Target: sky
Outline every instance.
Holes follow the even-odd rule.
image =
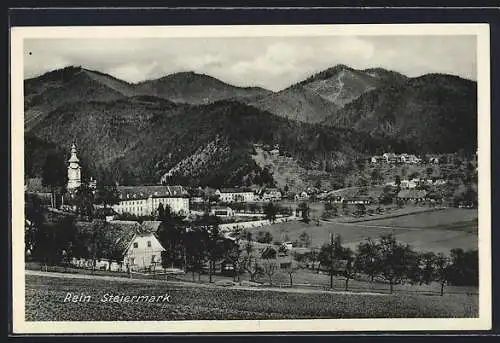
[[[99,71],[132,83],[153,79],[177,72],[190,71],[210,75],[235,86],[259,86],[275,91],[283,89],[317,72],[339,64],[344,64],[357,69],[380,67],[414,77],[429,73],[446,73],[477,81],[476,70],[476,36],[396,36],[325,36],[299,37],[185,38],[122,38],[118,39],[80,38],[25,39],[24,44],[24,78],[31,78],[52,70],[72,65]]]

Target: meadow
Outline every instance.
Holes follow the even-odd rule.
[[[369,237],[375,239],[384,234],[393,233],[398,240],[411,245],[417,251],[430,251],[448,253],[452,248],[473,249],[478,249],[477,226],[477,210],[449,208],[443,210],[412,214],[390,218],[366,220],[353,223],[334,221],[320,221],[319,225],[314,221],[307,223],[300,221],[276,224],[253,229],[253,231],[269,231],[275,240],[282,240],[286,236],[292,241],[297,240],[302,232],[306,232],[311,236],[311,247],[319,247],[329,239],[331,233],[341,235],[344,244],[351,248],[355,248],[357,244]]]
[[[26,275],[26,293],[25,312],[27,321],[113,321],[136,320],[154,321],[173,320],[289,319],[328,318],[422,318],[478,317],[478,300],[476,295],[458,294],[447,294],[440,296],[405,294],[395,294],[391,295],[319,292],[289,292],[269,290],[227,288],[212,286],[189,285],[159,281],[155,282],[124,282],[116,280],[76,279],[57,278],[42,276]],[[132,295],[161,295],[170,294],[170,302],[123,303],[100,302],[105,294]],[[68,292],[79,294],[91,295],[91,302],[63,302]]]

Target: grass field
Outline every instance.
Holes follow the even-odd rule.
[[[321,318],[400,318],[478,317],[478,300],[476,295],[448,294],[444,296],[411,295],[403,294],[388,295],[337,293],[296,293],[267,290],[254,290],[213,287],[188,286],[165,282],[149,283],[83,279],[69,279],[26,275],[26,321],[100,321],[145,320],[157,321],[170,320],[292,319]],[[171,302],[153,302],[125,303],[101,302],[105,294],[159,296],[167,293],[170,295]],[[68,293],[91,295],[91,302],[63,302]]]
[[[300,221],[276,224],[259,228],[254,230],[270,231],[274,239],[280,240],[287,235],[292,241],[297,239],[302,232],[308,232],[312,239],[312,246],[318,247],[328,240],[330,233],[340,234],[346,246],[353,248],[360,242],[369,237],[374,239],[383,234],[393,233],[397,239],[413,246],[416,250],[448,253],[452,248],[474,249],[478,248],[477,231],[477,211],[473,210],[452,208],[439,211],[414,214],[390,218],[352,223],[329,222],[321,221],[319,227],[314,221],[307,224]]]

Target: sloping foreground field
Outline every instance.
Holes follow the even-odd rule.
[[[176,320],[223,320],[252,319],[364,318],[478,317],[478,299],[476,295],[463,295],[451,294],[442,296],[359,294],[316,292],[289,292],[266,290],[234,289],[228,288],[191,286],[165,282],[153,283],[82,279],[71,279],[26,275],[26,303],[25,312],[27,321],[115,321],[140,320],[153,321]],[[136,296],[145,295],[149,296],[170,295],[170,302],[137,302],[129,303],[102,302],[106,294]],[[69,292],[78,295],[82,294],[91,296],[90,302],[63,302]]]

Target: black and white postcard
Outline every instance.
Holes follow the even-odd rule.
[[[51,27],[12,27],[11,32],[12,253],[13,329],[15,333],[247,332],[421,330],[486,330],[491,328],[490,85],[489,26],[485,24],[366,25]]]

